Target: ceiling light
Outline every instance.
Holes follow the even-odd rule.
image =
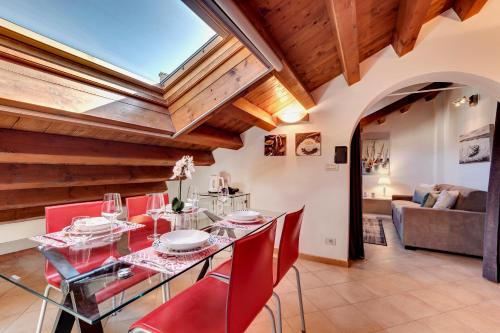
[[[307,114],[307,110],[304,109],[300,104],[296,103],[294,103],[279,111],[276,115],[280,120],[286,123],[295,123],[300,121],[305,118]]]

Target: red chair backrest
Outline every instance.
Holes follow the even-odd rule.
[[[278,254],[277,273],[275,285],[277,285],[296,261],[299,256],[299,240],[302,221],[303,213],[305,206],[298,211],[286,214],[281,236]]]
[[[127,218],[129,221],[132,217],[146,214],[147,208],[148,197],[147,195],[145,196],[141,196],[126,198],[127,214]],[[169,202],[169,197],[167,193],[164,194],[164,200],[166,206]]]
[[[46,228],[46,232],[50,233],[62,230],[65,227],[71,225],[73,217],[82,216],[96,217],[101,216],[101,211],[102,201],[96,201],[94,202],[89,202],[70,204],[55,206],[47,207],[45,208]]]
[[[226,324],[228,333],[239,332],[244,332],[253,320],[263,308],[272,295],[273,289],[273,258],[274,242],[276,231],[276,220],[270,226],[259,232],[241,239],[235,242],[232,259],[231,274],[229,285],[227,308],[227,319]]]

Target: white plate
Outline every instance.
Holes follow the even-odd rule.
[[[260,216],[260,213],[255,211],[247,210],[249,211],[238,211],[228,214],[227,217],[229,220],[238,221],[253,221],[257,220]]]
[[[207,243],[210,236],[207,232],[198,230],[177,230],[161,235],[160,238],[161,243],[171,250],[182,251],[193,249],[200,247]]]
[[[185,250],[174,250],[170,249],[163,243],[159,240],[155,241],[152,246],[153,248],[156,252],[170,256],[184,256],[198,253],[203,251],[209,249],[215,245],[216,245],[216,240],[213,238],[209,238],[208,241],[201,246],[193,249]]]
[[[87,218],[78,220],[74,224],[75,229],[79,231],[86,232],[97,232],[102,230],[109,229],[111,226],[111,222],[107,219],[103,217],[94,217],[90,218]]]
[[[258,218],[254,220],[239,220],[231,218],[227,219],[230,223],[239,224],[252,224],[263,223],[264,221],[261,217]]]
[[[189,203],[185,202],[184,205],[183,212],[187,212],[193,209],[192,203]],[[169,204],[165,206],[166,213],[167,212],[173,212],[171,204]]]
[[[87,231],[76,229],[71,226],[68,226],[62,229],[66,234],[83,235],[95,235],[108,233],[115,232],[120,229],[121,226],[117,223],[113,223],[112,225],[110,224],[104,229],[93,231]]]

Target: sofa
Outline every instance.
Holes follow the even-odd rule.
[[[412,201],[412,196],[404,195],[393,195],[391,201],[393,222],[403,245],[409,249],[421,248],[477,256],[483,256],[483,237],[487,192],[474,189],[446,184],[437,184],[435,190],[440,191],[446,190],[451,191],[459,191],[459,195],[455,204],[451,209],[424,208],[418,203]]]

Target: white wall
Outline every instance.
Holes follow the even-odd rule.
[[[332,161],[334,145],[349,145],[352,133],[362,114],[388,93],[413,84],[432,81],[446,81],[457,82],[481,88],[487,94],[500,101],[500,40],[500,1],[488,1],[480,13],[466,21],[460,22],[455,14],[450,11],[426,24],[421,31],[415,50],[400,59],[389,46],[361,64],[362,80],[349,88],[341,75],[312,92],[318,105],[311,110],[311,120],[309,124],[276,128],[275,133],[293,133],[301,131],[321,131],[323,138],[323,155],[319,157],[294,157],[292,148],[293,136],[289,134],[288,143],[288,157],[263,157],[263,131],[254,128],[245,133],[245,147],[237,151],[220,149],[215,151],[216,164],[210,167],[199,167],[194,181],[204,188],[208,182],[208,175],[221,171],[229,171],[234,181],[244,184],[244,188],[252,193],[253,206],[278,210],[292,210],[306,204],[301,245],[301,252],[343,260],[347,259],[348,247],[349,172],[348,165],[341,165],[338,172],[325,170],[325,164]],[[324,237],[334,237],[338,240],[335,247],[325,246]]]
[[[489,124],[495,124],[496,105],[497,101],[475,87],[467,87],[462,89],[446,92],[439,96],[438,102],[442,102],[440,112],[436,112],[436,137],[437,141],[436,152],[440,157],[436,164],[436,182],[443,183],[455,184],[483,190],[487,190],[489,177],[490,166],[490,162],[486,162],[465,164],[459,164],[459,149],[458,140],[459,136]],[[478,106],[470,107],[466,104],[458,108],[454,107],[450,102],[464,96],[468,97],[476,93],[480,94]]]
[[[433,100],[428,102],[422,99],[412,105],[408,112],[404,114],[395,112],[386,117],[386,121],[382,124],[372,123],[364,128],[364,133],[384,132],[390,134],[390,148],[391,158],[390,173],[391,185],[387,187],[387,195],[398,194],[412,194],[415,187],[421,184],[446,183],[480,189],[486,191],[488,186],[490,163],[486,162],[466,164],[459,164],[459,153],[458,140],[459,136],[486,125],[495,123],[496,101],[474,87],[465,87],[459,89],[444,91]],[[379,176],[365,175],[363,179],[363,191],[369,194],[374,193],[378,196],[382,195],[383,187],[376,184]],[[463,96],[470,96],[477,93],[481,95],[477,106],[471,108],[467,103],[457,108],[450,103]]]
[[[387,195],[398,194],[411,194],[416,186],[422,183],[430,184],[435,181],[434,165],[435,153],[435,116],[434,105],[432,101],[426,102],[422,99],[413,104],[406,113],[394,112],[386,117],[386,121],[379,126],[376,122],[364,127],[363,133],[385,132],[390,134],[390,173],[391,185],[387,187]],[[377,184],[379,176],[373,175],[363,175],[363,191],[369,194],[373,192],[378,196],[382,195],[383,188]]]

